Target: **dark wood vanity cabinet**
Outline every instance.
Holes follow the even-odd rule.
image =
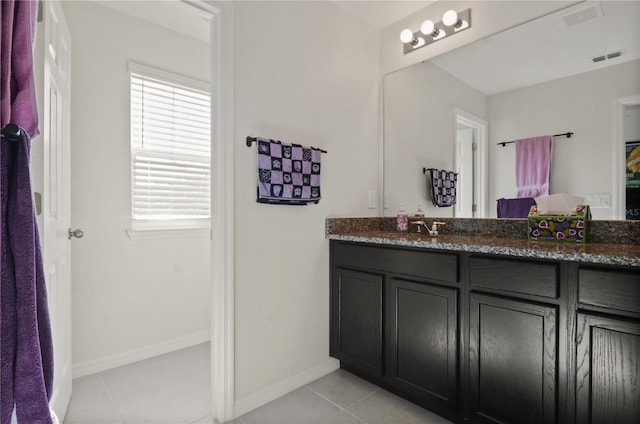
[[[622,424],[634,424],[640,422],[640,323],[626,320],[583,313],[578,313],[576,393],[576,423],[607,424],[611,423]]]
[[[383,363],[383,330],[382,303],[383,277],[376,274],[338,267],[333,270],[332,279],[331,301],[333,306],[331,312],[331,354],[346,365],[374,377],[382,377]]]
[[[421,399],[432,405],[455,411],[458,405],[458,322],[457,315],[458,289],[413,281],[403,278],[392,278],[387,281],[385,309],[386,361],[387,365],[386,377],[390,384],[417,399]]]
[[[459,380],[458,375],[459,354],[458,293],[458,263],[456,254],[417,251],[408,249],[392,249],[331,242],[331,319],[330,354],[341,361],[341,366],[451,419],[455,419],[458,409]]]
[[[542,261],[471,255],[469,259],[469,385],[468,389],[469,397],[468,414],[475,422],[500,423],[556,423],[558,415],[557,400],[558,396],[559,350],[559,309],[560,275],[559,264],[553,261]]]
[[[556,407],[558,371],[557,327],[558,323],[557,307],[553,306],[475,293],[470,294],[469,390],[470,400],[470,413],[474,421],[494,423],[556,423],[557,405]]]
[[[636,268],[463,252],[455,253],[425,249],[389,247],[331,240],[331,355],[341,360],[342,366],[397,394],[415,402],[454,422],[491,423],[576,423],[640,423],[640,271]]]
[[[577,316],[576,395],[576,422],[598,424],[603,423],[629,424],[640,422],[640,319],[640,271],[623,271],[595,268],[581,268],[578,273],[578,296],[579,312]]]

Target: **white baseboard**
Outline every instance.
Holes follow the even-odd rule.
[[[274,384],[235,401],[234,410],[234,416],[237,418],[284,395],[334,371],[339,368],[340,363],[337,359],[329,358],[329,359],[311,368],[293,376],[280,381]]]
[[[77,378],[104,371],[121,366],[167,353],[210,341],[211,334],[208,330],[182,337],[135,349],[125,352],[79,363],[73,364],[72,371],[73,378]]]

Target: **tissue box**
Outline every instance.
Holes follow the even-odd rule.
[[[538,215],[537,206],[533,205],[530,209],[528,217],[528,236],[529,240],[538,240],[586,243],[588,228],[588,222],[591,218],[590,210],[588,205],[579,205],[576,209],[574,214],[568,215]]]

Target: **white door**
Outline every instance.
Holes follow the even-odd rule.
[[[474,130],[469,127],[464,129],[458,129],[456,133],[456,172],[458,173],[457,192],[457,200],[455,208],[455,216],[459,218],[470,218],[474,217],[474,177],[475,173],[474,164]]]
[[[42,140],[44,144],[44,164],[42,209],[43,217],[43,255],[45,275],[48,291],[49,309],[52,329],[54,352],[54,386],[51,403],[53,408],[61,422],[64,418],[71,395],[72,366],[71,361],[71,283],[69,226],[70,222],[70,43],[70,35],[59,0],[43,2],[44,38],[44,96],[41,125]]]

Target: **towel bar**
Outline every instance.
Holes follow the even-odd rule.
[[[571,138],[571,136],[575,133],[571,132],[565,132],[567,133],[556,134],[552,135],[553,138],[558,137],[562,137]],[[506,144],[511,144],[516,142],[518,140],[512,140],[510,141],[500,142],[496,144],[499,145],[500,145],[505,148]]]
[[[257,138],[255,137],[247,136],[246,139],[246,143],[247,147],[251,147],[253,143],[257,141]],[[320,150],[321,153],[328,153],[327,151],[322,149],[318,149],[316,150]],[[280,143],[279,141],[276,142]]]

